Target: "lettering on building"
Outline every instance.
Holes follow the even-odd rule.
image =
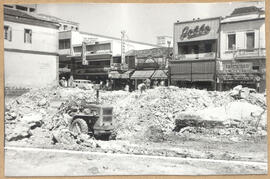
[[[186,38],[189,39],[205,35],[207,35],[211,30],[210,26],[204,24],[200,26],[198,24],[194,29],[190,29],[190,28],[191,27],[187,26],[182,30],[182,35],[181,33],[180,39],[183,40]]]

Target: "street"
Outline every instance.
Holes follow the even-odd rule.
[[[5,147],[5,176],[69,176],[104,175],[115,175],[117,170],[117,175],[196,175],[207,175],[240,174],[267,174],[267,163],[263,162],[256,162],[234,161],[220,160],[185,158],[140,155],[126,154],[117,154],[94,152],[86,152],[65,150],[45,149],[35,148]]]

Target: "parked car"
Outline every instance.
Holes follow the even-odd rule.
[[[85,89],[90,90],[88,89],[93,89],[93,85],[94,86],[90,80],[78,79],[77,79],[73,81],[73,87],[77,87],[83,89]]]

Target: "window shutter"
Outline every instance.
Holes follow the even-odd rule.
[[[11,41],[12,41],[12,28],[10,26],[8,31],[9,33],[8,32],[9,35],[8,40]]]

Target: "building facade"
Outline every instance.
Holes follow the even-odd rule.
[[[50,85],[56,85],[58,82],[58,33],[59,26],[56,22],[48,21],[32,16],[30,13],[10,8],[4,8],[4,54],[5,76],[5,87],[10,88],[16,87],[19,88],[29,88],[44,87]]]
[[[220,36],[221,40],[220,49],[220,60],[218,63],[218,76],[217,80],[218,84],[220,90],[225,90],[233,87],[240,84],[246,86],[257,89],[261,92],[265,90],[266,77],[265,76],[266,68],[265,33],[265,13],[260,9],[256,7],[253,6],[240,8],[235,9],[230,16],[225,17],[221,22],[221,27]]]
[[[220,23],[221,17],[215,17],[217,18],[199,19],[195,19],[191,21],[179,22],[174,23],[174,36],[173,51],[174,55],[172,60],[170,60],[169,65],[169,69],[170,79],[172,84],[177,86],[190,87],[195,87],[211,89],[215,89],[216,81],[216,60],[219,56],[219,45],[220,41],[219,39]]]
[[[156,45],[147,43],[134,41],[125,39],[124,43],[121,38],[119,38],[102,35],[77,31],[73,30],[59,32],[59,52],[60,64],[59,62],[60,71],[64,71],[63,76],[68,78],[72,74],[75,79],[86,79],[93,80],[98,82],[103,81],[114,78],[117,70],[120,73],[124,73],[133,67],[135,62],[135,58],[129,57],[122,62],[122,57],[125,56],[125,52],[132,50],[148,49],[156,47],[161,47]],[[84,42],[86,45],[86,59],[89,63],[89,65],[77,65],[72,67],[78,68],[72,72],[71,67],[75,58],[76,64],[82,64],[82,45]],[[87,74],[85,71],[88,67]],[[123,49],[123,43],[124,45],[124,52]],[[76,73],[80,71],[80,74]],[[97,67],[94,69],[95,65]]]
[[[157,36],[157,45],[165,47],[171,47],[173,42],[173,38],[170,36]]]

